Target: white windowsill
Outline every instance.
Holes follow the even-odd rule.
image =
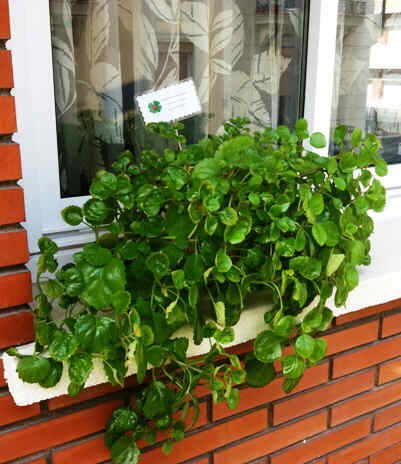
[[[333,308],[336,316],[355,311],[371,306],[381,304],[401,297],[401,218],[395,218],[391,215],[377,216],[376,230],[372,239],[372,265],[361,270],[360,285],[351,293],[346,308],[336,308],[332,302],[328,305]],[[29,384],[20,380],[16,371],[17,360],[5,354],[3,358],[5,375],[11,393],[17,405],[22,406],[63,395],[67,393],[68,380],[67,369],[65,369],[62,378],[57,386],[49,389],[45,389],[35,384]],[[235,329],[236,337],[235,343],[228,346],[244,343],[255,338],[258,333],[265,329],[263,318],[265,311],[270,307],[268,303],[245,311]],[[190,340],[188,355],[193,356],[203,354],[209,350],[209,343],[206,339],[199,347],[193,344],[190,328],[185,328],[177,332],[177,336],[187,336]],[[97,385],[107,381],[101,365],[99,361],[95,361],[95,367],[87,382],[86,387]],[[20,352],[26,354],[32,353],[33,343],[19,348]],[[128,375],[136,373],[136,366],[132,366]]]

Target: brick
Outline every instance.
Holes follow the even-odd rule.
[[[400,441],[401,425],[399,425],[381,433],[373,434],[369,437],[355,444],[340,451],[329,457],[328,464],[352,464],[364,458],[372,455],[382,450],[399,442]]]
[[[241,397],[239,405],[237,409],[231,410],[223,403],[213,405],[213,420],[218,420],[240,412],[254,408],[291,395],[289,395],[286,395],[282,388],[282,378],[278,378],[265,387],[258,389],[249,388],[241,390]],[[327,382],[328,378],[328,363],[324,363],[307,370],[301,382],[291,394],[299,392]]]
[[[340,325],[348,323],[357,320],[373,316],[397,308],[401,308],[401,298],[396,300],[395,300],[382,304],[373,306],[357,311],[352,312],[342,316],[337,317],[335,320],[336,325]]]
[[[15,101],[13,96],[3,95],[0,98],[0,134],[12,134],[17,131],[16,114]]]
[[[31,341],[34,339],[33,316],[31,311],[22,311],[20,312],[0,317],[0,348],[5,348],[26,343]]]
[[[46,460],[43,458],[44,459],[40,459],[32,461],[26,462],[26,464],[46,464]]]
[[[393,339],[381,342],[368,347],[364,348],[336,357],[333,362],[333,377],[335,378],[366,368],[398,356],[401,351],[401,336]]]
[[[0,358],[0,387],[6,386],[6,382],[4,376],[4,369],[2,360]]]
[[[10,37],[10,32],[9,13],[8,0],[0,0],[0,39],[9,39]]]
[[[63,449],[54,451],[53,455],[52,464],[58,464],[85,463],[85,462],[95,464],[103,462],[110,459],[110,454],[104,443],[104,437],[103,436],[85,441],[74,446],[64,447]]]
[[[395,445],[386,449],[385,450],[374,455],[369,457],[369,464],[398,464],[401,460],[401,442]]]
[[[106,383],[103,384],[87,388],[84,389],[78,396],[73,398],[68,395],[63,395],[59,397],[53,398],[47,401],[49,410],[54,410],[80,403],[87,400],[95,398],[115,392],[121,390],[121,387],[116,386],[112,386],[111,384]]]
[[[384,364],[379,367],[379,384],[383,384],[392,381],[396,379],[401,378],[401,359],[399,359],[394,361]]]
[[[401,404],[399,401],[397,404],[385,409],[382,411],[376,414],[374,421],[374,430],[376,431],[381,430],[389,426],[401,421]]]
[[[278,403],[273,406],[273,424],[277,425],[316,410],[327,406],[349,397],[368,390],[374,386],[374,369],[366,372],[348,377],[339,381],[323,386],[315,390],[298,395],[294,398],[284,401]]]
[[[219,452],[214,455],[214,464],[242,464],[262,456],[264,456],[301,441],[307,438],[320,433],[326,430],[327,420],[327,412],[321,412],[321,413],[298,421],[292,424],[280,428],[253,439],[251,439]],[[286,464],[299,462],[290,460],[288,461],[282,461]]]
[[[11,89],[14,85],[13,79],[12,64],[11,52],[8,50],[0,50],[0,67],[1,71],[0,76],[0,89]]]
[[[4,225],[13,224],[25,221],[25,216],[24,199],[23,190],[19,187],[12,187],[8,188],[0,189],[0,225]]]
[[[175,464],[204,454],[215,449],[259,432],[265,429],[267,424],[267,410],[261,410],[221,424],[190,436],[175,445],[173,452],[168,456],[164,456],[159,448],[153,450],[143,455],[142,464],[153,464],[159,462],[166,464]],[[222,462],[214,460],[214,464],[219,464]],[[226,461],[226,463],[234,464],[234,462]]]
[[[385,406],[398,400],[401,394],[401,382],[396,384],[392,385],[361,395],[354,399],[345,402],[337,406],[332,409],[332,417],[331,424],[334,426]]]
[[[0,435],[0,462],[3,463],[13,459],[31,454],[48,448],[53,447],[90,434],[98,432],[103,429],[112,412],[116,407],[121,406],[122,401],[115,401],[87,409],[62,417],[7,433],[5,432]]]
[[[32,295],[32,286],[31,275],[29,271],[24,271],[13,274],[0,275],[0,309],[8,308],[25,304],[31,302],[33,298]]]
[[[19,229],[14,231],[4,232],[0,231],[0,267],[11,266],[26,263],[29,259],[29,255],[27,239],[27,232],[23,229]]]
[[[401,312],[400,314],[396,314],[391,316],[388,316],[383,319],[382,331],[381,335],[382,337],[386,337],[400,333],[401,333]]]
[[[22,178],[21,162],[19,145],[12,143],[6,144],[0,144],[0,181],[8,181],[17,180]]]
[[[369,434],[370,428],[370,419],[365,419],[342,428],[331,431],[321,436],[311,440],[306,443],[291,449],[271,458],[271,464],[287,464],[291,463],[302,464],[331,452],[346,445],[363,438]]]
[[[331,334],[324,337],[328,343],[328,350],[327,355],[330,355],[354,348],[374,341],[378,339],[379,323],[377,320],[369,323],[360,325]]]
[[[38,403],[33,405],[27,406],[22,407],[16,406],[10,394],[6,394],[0,397],[0,426],[23,420],[40,414],[40,407]]]

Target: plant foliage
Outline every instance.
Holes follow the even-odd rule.
[[[180,132],[182,124],[159,124],[150,127],[154,132],[175,142],[179,148],[166,150],[162,156],[154,151],[144,151],[138,164],[130,152],[124,152],[113,165],[113,172],[99,171],[90,189],[91,197],[82,208],[71,206],[63,210],[62,217],[70,225],[86,224],[96,233],[96,240],[74,255],[74,262],[59,268],[55,256],[58,247],[48,238],[40,239],[38,285],[40,290],[35,311],[36,351],[32,356],[19,355],[18,375],[25,381],[51,387],[59,381],[66,360],[70,379],[69,394],[76,395],[82,390],[93,368],[93,358],[101,359],[108,379],[113,385],[123,385],[129,367],[136,363],[138,380],[141,384],[135,406],[118,409],[110,419],[105,438],[115,463],[137,463],[141,455],[136,441],[142,439],[154,444],[160,431],[169,431],[163,450],[169,453],[174,442],[182,439],[186,429],[196,423],[200,411],[194,388],[204,385],[210,389],[215,402],[225,401],[233,410],[239,402],[240,386],[246,382],[253,387],[261,387],[276,379],[275,362],[281,360],[284,390],[290,392],[301,379],[305,369],[324,358],[328,344],[318,334],[330,326],[333,314],[325,304],[333,293],[336,306],[344,306],[348,295],[358,284],[359,266],[370,264],[370,236],[375,228],[368,212],[382,210],[385,205],[385,190],[368,167],[375,166],[377,175],[386,175],[386,163],[377,155],[381,144],[372,133],[363,137],[357,129],[348,140],[345,128],[337,128],[334,139],[341,151],[337,156],[323,157],[303,147],[322,148],[327,144],[322,133],[309,134],[306,120],[299,120],[294,131],[282,126],[250,134],[245,118],[226,122],[224,133],[187,146]],[[251,352],[242,360],[225,350],[224,345],[235,342],[234,328],[252,295],[265,291],[271,305]],[[187,358],[189,339],[175,335],[179,328],[191,325],[195,344],[210,339],[210,352],[195,360]],[[56,305],[58,309],[57,321],[52,310]],[[52,276],[43,282],[45,272]]]

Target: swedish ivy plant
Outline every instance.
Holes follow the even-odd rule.
[[[330,326],[333,314],[325,304],[333,294],[336,306],[344,306],[348,295],[358,284],[358,266],[370,264],[370,236],[375,228],[369,212],[382,210],[385,205],[385,191],[373,172],[382,177],[387,171],[386,162],[378,155],[380,144],[376,136],[340,127],[335,131],[334,141],[339,148],[338,156],[322,157],[311,150],[325,148],[326,138],[320,133],[309,134],[306,120],[298,120],[294,131],[286,127],[250,133],[247,119],[234,119],[225,124],[224,133],[187,146],[179,124],[161,124],[148,127],[178,149],[166,149],[163,154],[145,150],[137,163],[130,152],[124,152],[113,166],[113,172],[100,171],[92,183],[89,200],[83,207],[71,206],[63,210],[62,217],[71,226],[85,224],[94,231],[97,239],[75,254],[73,263],[59,267],[55,257],[57,245],[47,238],[41,238],[35,315],[36,351],[31,357],[10,352],[19,358],[18,373],[22,380],[48,387],[56,386],[64,369],[69,369],[69,395],[75,396],[83,389],[97,359],[101,361],[109,382],[122,386],[129,370],[136,366],[139,387],[135,404],[115,410],[109,422],[105,438],[114,463],[137,463],[140,458],[139,439],[154,443],[162,429],[168,435],[162,449],[168,454],[175,442],[183,438],[186,429],[197,422],[200,407],[194,390],[201,385],[210,389],[215,402],[225,401],[231,409],[238,405],[241,384],[262,388],[276,378],[275,361],[281,361],[284,391],[289,392],[300,382],[305,369],[324,359],[327,347],[319,333]],[[254,350],[242,359],[226,351],[224,346],[235,341],[234,329],[251,296],[263,293],[271,304],[254,343]],[[187,357],[189,339],[175,334],[183,325],[192,327],[194,343],[210,340],[210,351],[196,360]]]

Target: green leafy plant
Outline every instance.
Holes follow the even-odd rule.
[[[114,463],[137,463],[140,458],[139,439],[152,443],[160,439],[160,430],[168,434],[162,450],[169,453],[175,441],[183,439],[186,429],[197,422],[200,410],[195,390],[200,384],[209,388],[215,402],[224,401],[233,409],[238,405],[241,385],[246,383],[252,387],[263,387],[277,378],[275,362],[281,360],[284,391],[289,392],[299,383],[306,368],[322,361],[328,345],[318,334],[330,326],[334,314],[325,304],[334,292],[336,306],[344,306],[348,295],[358,284],[358,266],[370,264],[370,236],[375,228],[368,211],[381,211],[385,205],[385,190],[369,168],[375,166],[377,175],[386,175],[386,163],[377,155],[381,145],[374,135],[355,130],[350,138],[342,126],[335,131],[334,140],[341,150],[337,156],[323,157],[303,147],[322,148],[327,144],[322,133],[309,134],[306,120],[299,120],[293,132],[285,126],[250,134],[245,118],[225,123],[223,134],[186,147],[181,124],[161,124],[149,126],[154,132],[176,143],[177,149],[168,149],[161,155],[153,151],[142,152],[142,162],[136,163],[131,152],[124,152],[113,166],[113,172],[99,171],[90,189],[91,197],[82,208],[71,206],[61,212],[65,222],[74,226],[84,223],[96,232],[96,240],[74,255],[74,262],[59,268],[55,255],[58,247],[48,238],[41,238],[35,318],[36,352],[31,356],[20,355],[14,349],[10,353],[19,357],[18,374],[22,380],[50,387],[58,383],[64,367],[69,370],[69,395],[76,395],[83,389],[93,367],[93,358],[100,359],[111,384],[123,385],[129,366],[136,365],[139,389],[135,406],[116,409],[109,422],[105,438]],[[226,351],[224,345],[235,342],[234,329],[251,296],[262,292],[271,305],[254,343],[254,349],[242,359]],[[192,327],[194,342],[199,345],[205,338],[210,340],[210,351],[197,359],[187,359],[189,339],[175,335],[178,329],[187,325]],[[45,272],[53,276],[44,281]],[[57,305],[57,320],[53,310]]]

